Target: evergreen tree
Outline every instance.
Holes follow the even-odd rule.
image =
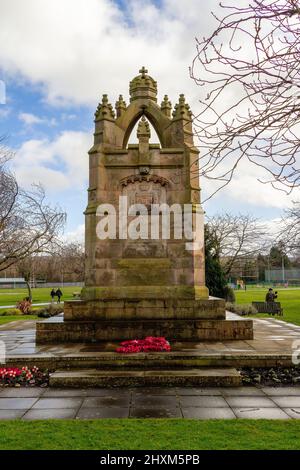
[[[210,295],[217,297],[224,297],[226,284],[226,280],[220,261],[219,253],[220,249],[218,239],[214,233],[214,232],[210,230],[208,225],[205,225],[205,259],[206,281],[206,285],[209,289]]]

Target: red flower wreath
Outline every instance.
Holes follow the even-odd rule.
[[[131,340],[122,342],[120,347],[116,348],[116,352],[126,354],[130,353],[147,352],[155,352],[170,351],[171,349],[169,342],[163,337],[146,337],[145,339],[139,340]]]

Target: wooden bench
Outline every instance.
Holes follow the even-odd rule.
[[[72,294],[74,298],[80,298],[80,294],[81,296],[80,292],[73,292]]]
[[[283,310],[281,306],[280,302],[252,302],[252,306],[255,307],[258,313],[266,313],[274,315],[274,314],[283,315]]]

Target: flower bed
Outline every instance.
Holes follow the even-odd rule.
[[[296,385],[300,385],[300,369],[299,365],[294,367],[285,367],[263,368],[249,368],[245,367],[240,370],[242,376],[242,380],[244,385],[258,385],[273,386]]]
[[[25,386],[47,386],[48,384],[49,376],[48,371],[44,372],[40,371],[36,366],[30,369],[28,367],[16,368],[12,368],[8,367],[6,368],[0,368],[0,386],[10,386],[14,387]]]
[[[164,337],[147,337],[142,340],[131,340],[122,342],[120,347],[116,348],[116,352],[126,354],[132,353],[147,352],[164,352],[172,350],[169,343]]]

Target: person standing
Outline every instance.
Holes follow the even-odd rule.
[[[63,295],[62,291],[61,291],[59,287],[56,291],[56,295],[58,298],[57,303],[60,303],[61,298]]]

